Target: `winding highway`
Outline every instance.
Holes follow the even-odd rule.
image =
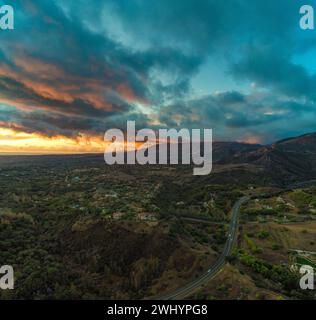
[[[208,280],[212,278],[225,266],[226,262],[226,258],[230,256],[236,240],[237,240],[238,230],[238,221],[240,209],[241,205],[247,202],[250,198],[245,196],[239,199],[234,205],[232,211],[232,216],[231,221],[229,226],[228,237],[224,249],[222,253],[214,264],[204,273],[199,277],[183,287],[176,290],[158,298],[157,300],[175,300],[184,298],[202,285],[208,282]]]

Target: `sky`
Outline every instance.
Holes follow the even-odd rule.
[[[107,129],[116,128],[124,129],[128,120],[135,120],[137,128],[164,128],[213,129],[215,140],[268,144],[280,139],[316,131],[316,31],[299,29],[299,7],[313,0],[157,0],[6,0],[15,10],[15,29],[11,31],[0,31],[0,153],[71,153],[104,151],[103,135]]]

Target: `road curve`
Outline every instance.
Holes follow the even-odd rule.
[[[229,228],[228,238],[225,245],[224,249],[222,253],[214,264],[204,273],[198,278],[189,283],[183,287],[175,290],[163,296],[157,298],[157,300],[173,300],[180,299],[185,297],[193,291],[212,278],[223,268],[226,263],[226,258],[231,255],[232,250],[237,239],[238,231],[238,219],[241,205],[248,201],[250,198],[245,196],[239,199],[234,205],[232,211],[232,216]]]

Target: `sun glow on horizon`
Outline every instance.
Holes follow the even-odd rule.
[[[58,136],[50,137],[35,133],[22,132],[7,128],[0,128],[0,154],[4,155],[7,154],[36,154],[40,155],[51,154],[74,154],[97,153],[105,153],[107,145],[111,143],[104,141],[103,136],[90,136],[83,134],[77,137],[72,137]],[[122,151],[126,150],[129,151],[140,148],[143,144],[138,142],[132,144],[125,141],[121,147],[117,144],[117,150]]]
[[[104,152],[105,142],[103,141],[103,137],[92,137],[84,135],[74,138],[61,136],[49,137],[36,133],[19,132],[12,129],[0,128],[0,153],[13,153],[17,154],[21,153],[44,154],[58,154],[81,153],[100,153]]]

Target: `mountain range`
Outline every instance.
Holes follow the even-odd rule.
[[[316,133],[311,133],[296,137],[290,138],[279,141],[269,145],[255,145],[232,142],[224,142],[214,143],[213,150],[213,158],[215,164],[251,164],[263,168],[266,174],[282,181],[287,182],[309,180],[316,177]]]

